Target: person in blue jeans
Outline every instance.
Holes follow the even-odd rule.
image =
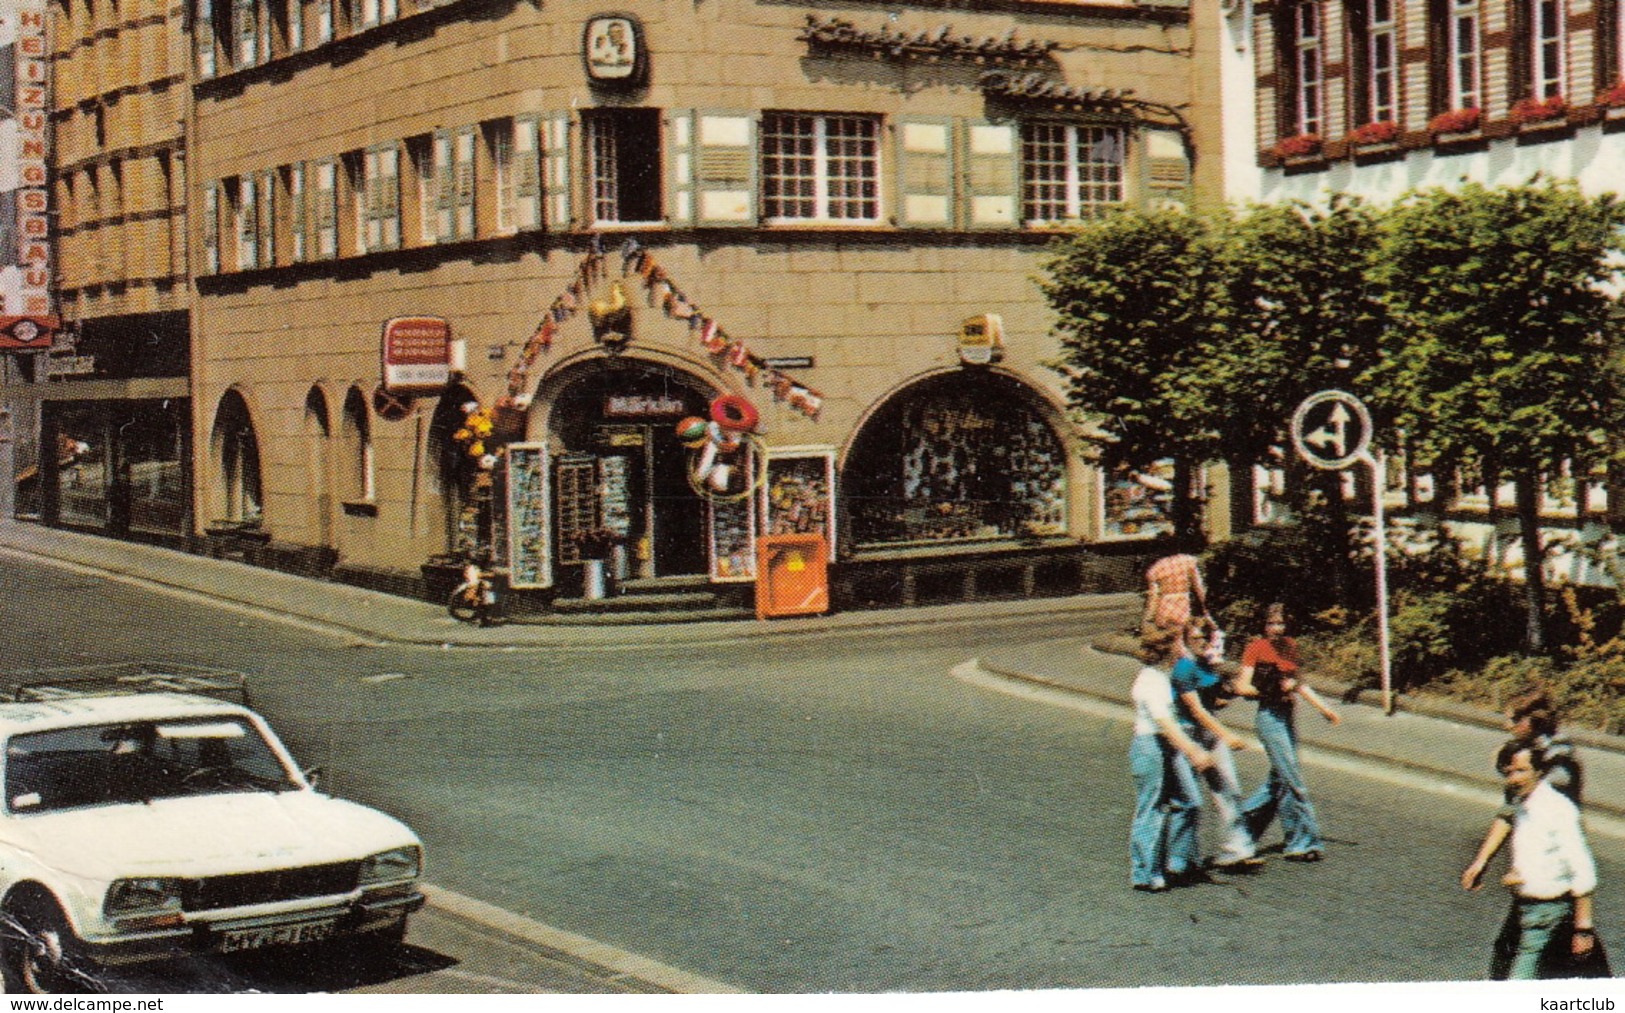
[[[1191,786],[1195,781],[1179,769],[1181,765],[1203,772],[1211,767],[1213,758],[1180,728],[1173,711],[1173,693],[1168,671],[1179,654],[1179,630],[1152,629],[1142,637],[1139,655],[1144,665],[1134,680],[1131,695],[1135,708],[1134,734],[1128,754],[1136,789],[1136,804],[1130,832],[1131,885],[1137,890],[1162,893],[1171,884],[1201,872],[1193,821],[1190,834],[1174,839],[1169,830],[1181,824],[1172,816],[1200,809],[1201,797]]]
[[[1241,810],[1243,797],[1232,754],[1247,744],[1217,720],[1213,713],[1228,704],[1231,690],[1215,667],[1223,651],[1216,646],[1217,628],[1211,619],[1202,616],[1184,624],[1184,653],[1175,664],[1171,675],[1176,714],[1182,729],[1211,755],[1215,764],[1198,779],[1205,782],[1224,828],[1220,853],[1212,864],[1219,869],[1240,870],[1255,868],[1262,863],[1256,856],[1256,844]],[[1170,838],[1188,849],[1195,849],[1197,810],[1181,810],[1171,814]],[[1176,767],[1177,772],[1192,779],[1185,787],[1185,793],[1200,798],[1201,791],[1195,771],[1188,764]]]
[[[1315,862],[1323,857],[1324,845],[1299,761],[1294,716],[1295,701],[1301,696],[1335,726],[1342,719],[1300,679],[1301,657],[1295,640],[1288,635],[1284,605],[1273,604],[1267,609],[1264,635],[1251,642],[1245,649],[1235,687],[1237,694],[1257,698],[1256,732],[1270,762],[1269,778],[1242,804],[1242,813],[1255,842],[1279,814],[1285,836],[1283,857],[1292,861]]]

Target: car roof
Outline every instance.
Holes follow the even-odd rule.
[[[200,695],[180,693],[141,693],[136,694],[93,696],[76,696],[25,702],[0,703],[0,736],[8,738],[17,734],[73,727],[139,721],[183,719],[207,716],[234,717],[253,717],[253,712],[243,706]]]

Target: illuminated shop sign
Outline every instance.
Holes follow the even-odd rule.
[[[16,217],[17,250],[7,251],[3,261],[16,267],[15,283],[5,286],[0,313],[7,320],[0,332],[0,348],[50,348],[52,331],[59,325],[54,316],[50,286],[52,272],[49,217],[47,99],[48,74],[45,6],[32,0],[21,0],[16,7],[15,48],[16,143],[12,154],[16,172]]]
[[[647,79],[648,63],[640,21],[628,15],[599,15],[586,21],[583,38],[583,59],[589,80],[596,84],[608,86],[635,86],[643,84]]]

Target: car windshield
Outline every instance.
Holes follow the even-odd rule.
[[[294,790],[298,787],[271,746],[251,722],[235,715],[167,721],[143,721],[69,728],[16,735],[8,742],[5,775],[6,802],[11,812],[26,813],[216,793]]]

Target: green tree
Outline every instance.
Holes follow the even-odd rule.
[[[1575,185],[1536,180],[1529,185],[1490,188],[1472,182],[1451,190],[1433,189],[1408,195],[1386,218],[1379,277],[1394,322],[1381,338],[1381,360],[1367,373],[1370,382],[1419,457],[1441,469],[1464,465],[1513,478],[1525,565],[1526,649],[1537,653],[1545,648],[1543,548],[1538,525],[1542,475],[1555,474],[1566,459],[1582,466],[1607,454],[1607,434],[1621,422],[1621,378],[1609,349],[1607,332],[1612,300],[1606,287],[1618,280],[1610,261],[1625,214],[1615,196],[1586,197]]]
[[[1083,227],[1059,243],[1040,284],[1058,318],[1055,330],[1063,355],[1049,365],[1063,375],[1069,402],[1091,428],[1087,431],[1105,466],[1144,469],[1167,457],[1176,460],[1174,521],[1182,537],[1197,531],[1188,473],[1193,462],[1211,459],[1218,446],[1211,419],[1189,377],[1216,321],[1209,221],[1177,210],[1119,212]]]

